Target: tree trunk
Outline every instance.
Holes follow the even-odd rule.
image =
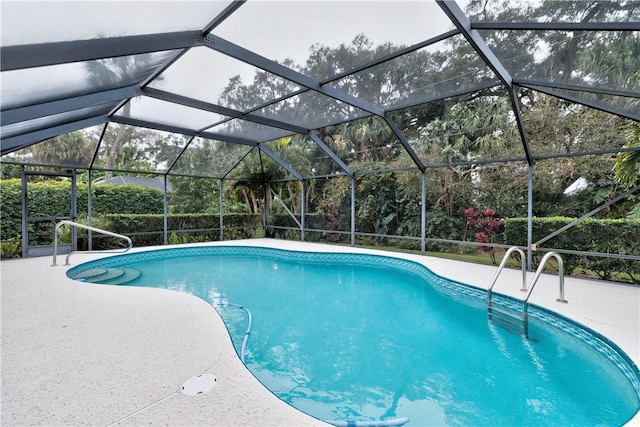
[[[248,212],[251,213],[251,209],[252,207],[249,198],[245,189],[241,189],[241,193],[247,208]]]
[[[287,188],[291,196],[291,211],[295,214],[300,213],[300,201],[297,193],[296,189],[297,185],[292,187],[291,181],[287,182]]]
[[[269,186],[268,184],[263,188],[262,195],[264,201],[263,210],[262,215],[263,213],[263,224],[265,235],[265,237],[270,237],[270,238],[274,237],[272,232],[269,226],[270,220],[270,201],[271,195],[269,190]]]
[[[121,124],[120,124],[113,142],[111,146],[107,148],[108,154],[106,167],[107,171],[105,173],[104,181],[107,185],[110,183],[113,175],[113,170],[115,166],[118,155],[125,141],[125,136],[126,126]],[[130,116],[130,102],[127,102],[123,108],[123,114],[126,118]]]
[[[253,191],[249,191],[251,192],[249,193],[251,198],[253,208],[252,213],[258,213],[259,211],[259,204],[257,200]]]

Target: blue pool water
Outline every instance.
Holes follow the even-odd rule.
[[[254,325],[247,345],[246,364],[253,374],[280,398],[314,417],[326,420],[382,420],[408,416],[410,425],[490,425],[495,426],[542,425],[623,425],[640,408],[638,368],[610,342],[569,321],[532,307],[529,340],[488,323],[486,309],[486,292],[438,277],[420,264],[394,258],[366,255],[309,253],[245,247],[200,247],[154,251],[113,257],[87,263],[68,271],[69,276],[91,268],[126,267],[138,269],[142,274],[127,285],[159,287],[191,293],[213,304],[225,322],[238,352],[247,326],[247,313],[232,304],[239,304],[251,310]]]

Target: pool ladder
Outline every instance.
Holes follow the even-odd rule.
[[[507,250],[489,287],[487,296],[488,320],[511,331],[521,334],[528,339],[528,311],[529,299],[536,284],[549,258],[553,257],[558,261],[559,284],[559,298],[555,300],[560,303],[568,303],[564,296],[564,265],[562,259],[558,253],[552,251],[545,254],[541,261],[528,289],[527,290],[526,277],[525,256],[523,251],[517,247],[512,247]],[[520,309],[516,309],[494,306],[492,296],[493,290],[498,278],[505,266],[508,259],[513,252],[519,252],[521,259],[522,282],[520,291],[525,293],[525,297],[520,302]]]

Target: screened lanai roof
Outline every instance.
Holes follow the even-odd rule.
[[[277,146],[293,136],[298,144],[319,149],[334,162],[334,173],[353,174],[335,141],[323,137],[328,127],[362,118],[387,129],[389,150],[401,150],[411,166],[423,170],[430,164],[412,149],[412,137],[396,122],[399,115],[411,116],[417,107],[453,97],[481,91],[507,100],[512,109],[511,121],[522,147],[520,160],[532,163],[533,155],[521,109],[521,92],[524,88],[635,120],[640,121],[640,1],[608,1],[486,0],[450,1],[139,1],[53,1],[1,1],[1,132],[3,161],[8,161],[32,144],[56,144],[54,137],[83,129],[93,131],[92,155],[59,166],[87,168],[106,168],[106,147],[116,131],[134,133],[138,128],[152,129],[171,141],[173,151],[168,160],[154,164],[155,172],[182,175],[225,177],[241,159],[253,157],[276,164],[297,180],[315,174],[311,161],[303,164],[278,153]],[[209,145],[225,155],[200,166],[190,159],[190,152]]]

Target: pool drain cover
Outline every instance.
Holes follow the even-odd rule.
[[[186,395],[191,396],[202,394],[211,391],[217,384],[217,378],[215,375],[207,374],[202,374],[191,378],[184,382],[181,389],[182,393]]]

